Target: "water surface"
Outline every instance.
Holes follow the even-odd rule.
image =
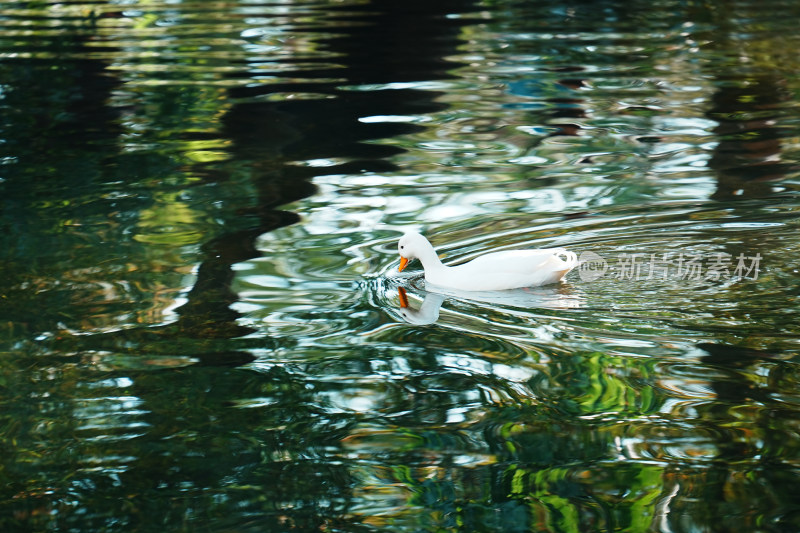
[[[5,531],[661,531],[790,531],[800,528],[800,509],[793,494],[800,479],[799,314],[800,64],[796,56],[799,7],[791,2],[484,2],[248,1],[212,2],[0,2],[0,428],[4,445],[0,523]],[[450,263],[496,249],[563,246],[597,260],[559,285],[494,294],[441,294],[425,284],[418,270],[397,274],[396,240],[405,229],[422,230]],[[399,288],[407,292],[410,308],[400,307]]]

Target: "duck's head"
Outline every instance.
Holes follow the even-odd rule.
[[[418,233],[412,231],[404,234],[398,242],[398,251],[401,258],[400,261],[399,271],[403,271],[410,260],[420,258],[431,246],[425,237]]]

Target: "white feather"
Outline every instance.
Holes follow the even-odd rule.
[[[399,240],[398,247],[401,257],[409,260],[419,259],[424,269],[426,282],[441,287],[467,291],[490,291],[539,286],[558,282],[579,263],[574,253],[561,248],[501,251],[480,256],[466,263],[454,266],[445,266],[440,260],[433,247],[425,237],[415,232],[408,232]]]

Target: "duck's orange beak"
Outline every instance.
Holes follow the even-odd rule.
[[[407,265],[409,261],[407,258],[401,256],[400,260],[399,271],[402,272]]]
[[[400,302],[400,307],[403,308],[407,308],[408,306],[408,301],[405,289],[402,287],[398,287],[398,294]]]

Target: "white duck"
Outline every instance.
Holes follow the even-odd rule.
[[[425,237],[415,232],[408,232],[399,240],[398,250],[401,257],[399,271],[403,270],[411,259],[419,259],[424,269],[426,282],[440,287],[466,291],[492,291],[545,285],[560,281],[564,276],[578,264],[577,255],[562,248],[500,251],[480,256],[466,263],[455,266],[447,266],[442,263],[433,247]]]

